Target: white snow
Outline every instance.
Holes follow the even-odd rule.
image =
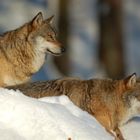
[[[140,140],[140,117],[136,117],[136,118],[129,122],[124,126],[121,128],[122,131],[125,139],[128,140]]]
[[[6,89],[0,88],[0,140],[68,140],[69,137],[72,140],[114,140],[105,130],[96,120],[96,119],[87,113],[88,112],[83,111],[72,103],[66,96],[52,97],[47,97],[39,99],[30,98],[24,95],[19,91],[10,90]],[[124,135],[127,140],[140,140],[139,129],[140,131],[140,118],[137,118],[133,121],[132,121],[125,126],[121,128]]]
[[[24,96],[21,92],[5,89],[0,88],[0,140],[37,140],[68,140],[69,137],[72,140],[105,140],[105,139],[109,140],[113,139],[111,137],[99,123],[91,116],[86,112],[83,111],[74,105],[66,96],[54,97],[43,98],[39,100]]]

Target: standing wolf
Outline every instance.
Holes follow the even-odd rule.
[[[140,114],[140,82],[136,82],[136,76],[137,75],[133,74],[121,80],[101,79],[97,79],[83,80],[72,78],[65,78],[51,81],[41,82],[28,83],[20,85],[9,87],[7,88],[14,89],[18,89],[28,96],[38,98],[48,96],[52,96],[67,95],[74,104],[78,106],[82,109],[85,110],[95,117],[106,129],[109,132],[114,136],[116,140],[123,140],[123,137],[119,128],[120,126],[124,124],[133,117],[137,114]]]
[[[51,27],[52,18],[54,17],[47,18],[49,19],[44,20],[41,12],[39,12],[33,19],[33,20],[25,24],[21,27],[15,30],[14,30],[7,32],[1,36],[0,37],[0,86],[13,85],[20,84],[25,82],[29,80],[31,76],[39,70],[43,64],[45,60],[46,53],[49,53],[55,55],[60,55],[63,51],[64,53],[64,49],[61,45],[57,40],[56,38],[56,34],[52,26]]]

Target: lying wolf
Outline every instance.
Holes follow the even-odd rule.
[[[15,30],[14,30],[7,32],[0,36],[0,86],[14,85],[23,83],[29,80],[32,75],[33,74],[37,72],[42,66],[45,60],[46,53],[50,53],[54,55],[60,55],[63,51],[64,53],[64,49],[61,45],[57,40],[56,37],[56,33],[54,29],[51,25],[52,19],[53,17],[44,20],[41,12],[39,12],[31,21],[25,24],[21,27]]]
[[[140,83],[136,82],[136,76],[137,75],[133,74],[122,80],[98,79],[82,80],[74,78],[67,78],[49,81],[41,82],[36,82],[19,85],[15,86],[8,87],[6,88],[13,89],[18,89],[24,93],[26,95],[32,97],[39,98],[47,96],[52,96],[67,95],[75,105],[79,106],[82,109],[88,112],[96,118],[106,129],[109,132],[114,136],[116,140],[123,140],[123,137],[119,128],[120,126],[124,124],[134,116],[140,112]]]

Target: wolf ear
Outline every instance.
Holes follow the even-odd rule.
[[[136,83],[137,79],[136,74],[137,73],[133,73],[133,74],[124,79],[125,84],[126,88],[129,88],[127,89],[132,88],[136,85]]]
[[[54,16],[53,14],[52,16],[45,20],[47,23],[52,24]]]
[[[42,24],[43,20],[43,16],[41,12],[40,12],[33,18],[32,23],[32,25],[35,27],[40,26]]]

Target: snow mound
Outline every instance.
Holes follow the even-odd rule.
[[[140,140],[140,131],[139,133],[140,127],[140,117],[136,117],[128,123],[122,127],[121,128],[121,132],[122,130],[125,139],[128,140]]]
[[[0,140],[37,140],[67,140],[71,137],[71,140],[111,140],[113,139],[97,121],[91,116],[86,112],[83,111],[74,105],[66,96],[54,97],[50,97],[38,99],[31,98],[24,95],[19,91],[10,90],[6,89],[0,88]]]

